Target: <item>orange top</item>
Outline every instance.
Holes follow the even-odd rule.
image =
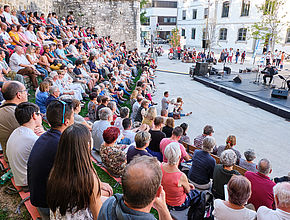
[[[179,181],[182,175],[182,173],[181,171],[172,173],[168,173],[164,171],[163,166],[163,164],[161,164],[162,174],[162,178],[161,185],[162,185],[165,192],[166,199],[166,203],[171,206],[178,206],[182,205],[185,201],[187,196],[185,192],[184,193],[184,189],[182,186],[178,186]]]

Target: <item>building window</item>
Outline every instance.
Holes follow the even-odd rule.
[[[230,3],[231,2],[227,1],[223,3],[222,13],[222,17],[228,17],[229,15],[229,11]]]
[[[226,28],[222,28],[220,29],[219,40],[227,40],[227,29]]]
[[[191,35],[191,39],[195,39],[196,31],[196,29],[194,28],[192,28]]]
[[[197,10],[195,9],[193,9],[193,14],[192,19],[196,19],[197,17]]]
[[[207,36],[206,29],[204,27],[203,29],[202,32],[203,30],[202,36],[202,40],[206,40],[206,36],[207,38],[206,34]]]
[[[277,2],[277,0],[265,0],[265,3],[263,7],[264,15],[273,15],[273,14],[275,11],[276,6]]]
[[[181,37],[182,35],[185,39],[185,29],[182,29],[181,32]]]
[[[290,28],[288,28],[287,31],[286,39],[286,43],[290,43]]]
[[[209,12],[208,8],[204,8],[204,17],[205,19],[208,18],[208,12]]]
[[[236,40],[241,41],[246,41],[247,29],[245,28],[240,28],[238,31],[238,39]]]
[[[183,10],[182,13],[182,20],[186,20],[186,10]]]
[[[249,16],[250,2],[249,0],[244,0],[242,1],[241,16]]]

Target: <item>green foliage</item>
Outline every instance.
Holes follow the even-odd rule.
[[[178,28],[174,28],[173,30],[172,28],[170,39],[170,45],[174,48],[178,47],[179,45],[180,47],[180,40],[181,38],[180,33]]]
[[[146,11],[142,11],[141,13],[140,11],[140,23],[143,24],[147,23],[148,22],[148,18],[146,16]],[[148,0],[141,0],[140,3],[140,9],[144,8],[149,2]]]
[[[263,14],[261,18],[262,18],[261,22],[258,22],[253,25],[251,29],[251,32],[254,39],[260,39],[265,41],[269,41],[270,46],[272,51],[274,50],[275,43],[277,43],[281,40],[279,36],[278,36],[280,31],[281,23],[281,19],[285,17],[287,15],[285,14],[281,14],[281,9],[283,6],[285,2],[284,0],[266,0],[264,4],[261,6],[257,6],[257,7],[262,14]]]

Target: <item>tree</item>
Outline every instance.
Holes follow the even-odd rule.
[[[180,46],[180,40],[181,38],[180,33],[178,28],[173,28],[171,32],[170,43],[171,47],[174,48],[178,48],[176,47]]]
[[[146,11],[144,10],[145,11],[141,11],[140,14],[140,23],[143,24],[147,22],[148,20],[148,18],[146,16]],[[140,3],[140,9],[144,8],[148,3],[150,1],[146,0],[141,0]]]
[[[281,20],[287,15],[285,14],[281,14],[282,12],[282,8],[285,2],[285,0],[266,0],[264,4],[261,6],[256,6],[262,14],[261,19],[261,21],[256,23],[252,26],[252,35],[254,39],[258,40],[258,39],[262,40],[270,46],[271,51],[274,51],[275,45],[277,43],[281,40],[279,36],[278,36],[282,26],[281,24]]]

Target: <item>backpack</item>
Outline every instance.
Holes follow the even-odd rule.
[[[188,220],[213,220],[213,214],[212,216],[213,206],[213,194],[209,191],[207,190],[200,193],[198,198],[193,200],[191,200],[190,207],[188,211]]]

